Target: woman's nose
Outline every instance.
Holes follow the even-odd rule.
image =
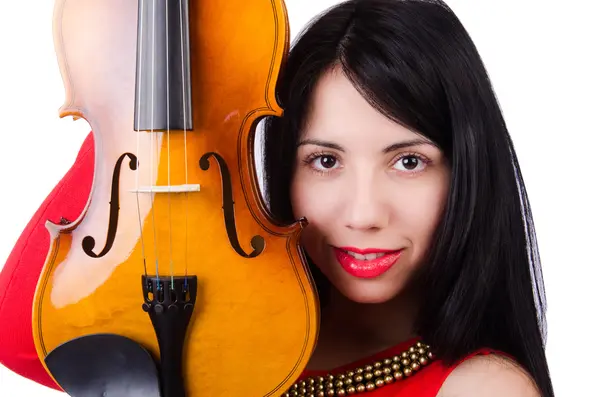
[[[347,228],[358,230],[371,230],[384,228],[388,225],[389,219],[389,213],[386,201],[384,183],[376,180],[373,176],[363,178],[355,178],[354,184],[353,188],[341,193],[346,194],[344,200],[346,200],[345,214],[339,214],[345,217],[345,223]]]

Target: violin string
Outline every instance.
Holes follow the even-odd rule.
[[[156,148],[156,142],[154,130],[154,80],[152,77],[151,96],[151,131],[150,166],[150,186],[151,208],[153,230],[154,242],[154,251],[155,257],[156,277],[157,285],[159,285],[159,262],[157,248],[156,223],[155,220],[154,197],[153,189],[154,180],[153,176],[154,164],[154,158],[153,153]],[[156,11],[156,2],[152,0],[152,40],[151,61],[152,71],[151,76],[155,76],[155,45],[156,21],[155,17]]]
[[[145,249],[140,205],[139,196],[139,192],[140,164],[139,158],[140,150],[140,137],[142,133],[141,131],[136,131],[137,136],[136,141],[136,158],[137,162],[136,175],[136,195],[138,219],[141,239],[141,243],[142,257],[144,269],[144,274],[147,278],[147,269]],[[140,54],[143,54],[143,18],[141,18],[140,25],[138,32],[138,36],[140,39]],[[139,99],[137,104],[138,108],[137,114],[138,120],[138,126],[140,119],[140,106],[141,102]],[[144,0],[141,0],[141,13],[144,14]],[[141,73],[143,62],[139,62],[139,74],[141,77]],[[143,84],[138,84],[138,98],[140,98],[141,86]]]
[[[168,2],[165,2],[165,11],[166,15],[165,19],[166,25],[165,35],[166,49],[166,99],[167,131],[167,155],[168,159],[167,164],[168,172],[167,170],[168,200],[169,237],[169,257],[171,281],[171,289],[174,289],[174,273],[173,266],[172,243],[172,228],[171,205],[171,190],[170,167],[171,163],[170,156],[170,124],[169,79],[169,40],[168,36],[169,32],[169,27]]]
[[[185,77],[184,63],[185,63],[184,41],[183,26],[184,28],[183,17],[183,0],[179,0],[180,10],[180,36],[181,54],[182,88],[183,86],[182,93],[183,99],[182,103],[183,113],[184,141],[184,158],[185,180],[186,187],[188,183],[188,175],[187,130],[186,97],[186,89],[187,87]],[[187,289],[188,261],[188,207],[189,195],[187,191],[185,193],[185,242],[184,240],[185,248],[184,252],[185,270],[184,284]]]

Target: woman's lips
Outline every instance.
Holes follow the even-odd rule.
[[[403,250],[399,250],[393,251],[377,249],[368,249],[364,250],[345,248],[347,247],[340,248],[334,247],[335,256],[343,269],[351,275],[360,278],[373,278],[381,275],[391,268],[400,256]],[[360,260],[347,252],[349,251],[360,255]]]

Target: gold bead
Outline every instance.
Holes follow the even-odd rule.
[[[377,362],[374,364],[374,368],[379,368],[383,365],[382,364],[381,362]]]
[[[333,389],[334,387],[334,386],[333,382],[327,382],[325,385],[327,389]]]
[[[403,352],[401,355],[402,358],[408,358],[408,352]]]
[[[406,358],[402,360],[402,364],[405,366],[411,365],[410,364],[410,360],[407,358]]]
[[[367,391],[371,391],[375,389],[376,387],[375,383],[371,382],[368,382],[366,385],[366,387]]]
[[[374,376],[376,377],[380,377],[382,374],[382,370],[380,369],[376,369],[373,373]]]
[[[366,372],[365,374],[364,372],[364,377],[367,381],[368,380],[372,379],[373,375],[374,374],[370,372]]]
[[[418,351],[418,353],[422,355],[425,354],[426,350],[422,348],[419,348]]]
[[[346,391],[343,389],[338,389],[337,392],[337,396],[346,396]]]
[[[387,375],[384,379],[385,383],[390,384],[394,382],[394,377],[390,375]]]
[[[319,376],[320,377],[316,377],[318,378],[316,379],[318,383],[323,383],[325,379],[323,377]]]
[[[361,374],[363,373],[363,369],[361,368],[359,368],[355,370],[356,375],[357,374]]]
[[[336,380],[334,384],[336,386],[334,387],[340,388],[344,386],[344,382],[341,380]]]
[[[396,362],[400,362],[400,358],[401,360],[400,356],[396,355],[392,358],[392,361],[398,363]]]
[[[420,341],[416,343],[417,347],[419,347],[419,348],[423,347],[422,341],[421,343]]]
[[[392,372],[391,368],[386,366],[387,367],[384,367],[382,371],[384,373],[382,374],[388,375]]]
[[[336,377],[340,380],[341,380],[345,379],[345,375],[344,374],[340,374]]]
[[[426,357],[420,357],[419,360],[420,364],[425,365],[429,362],[428,361]]]
[[[347,393],[347,394],[352,395],[356,393],[356,388],[354,386],[350,386],[346,389]]]
[[[317,393],[317,397],[324,397],[326,396],[325,392],[321,390],[322,391],[320,391]]]
[[[407,368],[404,369],[404,375],[406,376],[410,376],[412,375],[412,371],[411,369],[407,367]]]
[[[332,397],[330,396],[335,396],[335,394],[336,394],[334,389],[329,389],[326,391],[326,395]]]
[[[383,379],[382,378],[378,378],[375,383],[377,387],[381,387],[385,385],[385,383]]]
[[[344,384],[347,385],[351,385],[353,383],[353,379],[351,378],[348,378],[344,379]]]
[[[300,394],[295,390],[294,390],[290,392],[291,396],[297,396]]]
[[[395,363],[392,365],[392,369],[395,371],[397,371],[401,368],[400,364],[396,363]]]
[[[308,396],[306,397],[315,397],[315,395],[311,393],[306,395]]]
[[[313,393],[315,390],[315,386],[307,386],[307,388],[306,388],[308,392],[309,393]]]
[[[392,364],[392,360],[388,358],[389,359],[385,359],[384,361],[384,365],[388,366]]]
[[[403,376],[404,376],[402,372],[398,371],[396,371],[396,373],[395,371],[393,375],[394,377],[394,378],[398,380],[403,378]]]
[[[416,371],[420,369],[420,367],[419,363],[415,362],[413,362],[412,365],[412,370]]]
[[[334,375],[330,374],[328,375],[327,376],[327,380],[332,381],[336,380],[335,379]]]
[[[366,386],[365,385],[361,383],[362,384],[358,384],[356,387],[357,392],[361,393],[365,391],[366,390]]]
[[[433,359],[433,353],[432,352],[428,352],[428,355],[427,356],[431,359]]]
[[[298,393],[302,396],[303,396],[307,394],[307,392],[306,388],[302,388],[298,390]]]
[[[373,366],[369,365],[365,366],[364,370],[367,372],[371,372],[373,370]]]
[[[318,390],[323,390],[325,388],[323,384],[318,384],[314,387]]]
[[[415,347],[411,346],[409,349],[410,354],[411,353],[414,353],[416,351]]]
[[[415,353],[413,353],[410,355],[410,359],[414,361],[415,360],[417,360],[419,356]]]
[[[354,376],[354,372],[352,371],[348,371],[346,374],[346,376],[352,378]]]
[[[300,383],[300,387],[302,387],[302,388],[306,386],[306,382],[305,381],[301,381]]]
[[[361,375],[355,375],[354,377],[354,381],[358,383],[359,383],[363,381],[363,376]]]

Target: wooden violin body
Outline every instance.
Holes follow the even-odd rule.
[[[278,396],[297,379],[310,357],[316,341],[319,315],[317,295],[298,242],[303,223],[275,225],[261,200],[254,167],[254,130],[261,117],[282,114],[275,98],[275,84],[288,47],[289,33],[283,0],[56,0],[54,20],[55,44],[67,96],[59,115],[86,118],[95,134],[95,172],[91,195],[82,216],[68,225],[47,224],[51,235],[51,248],[38,283],[33,305],[33,331],[36,348],[42,362],[53,349],[73,339],[94,334],[118,334],[140,343],[158,359],[162,354],[150,314],[169,309],[171,303],[186,312],[181,370],[187,396]]]

